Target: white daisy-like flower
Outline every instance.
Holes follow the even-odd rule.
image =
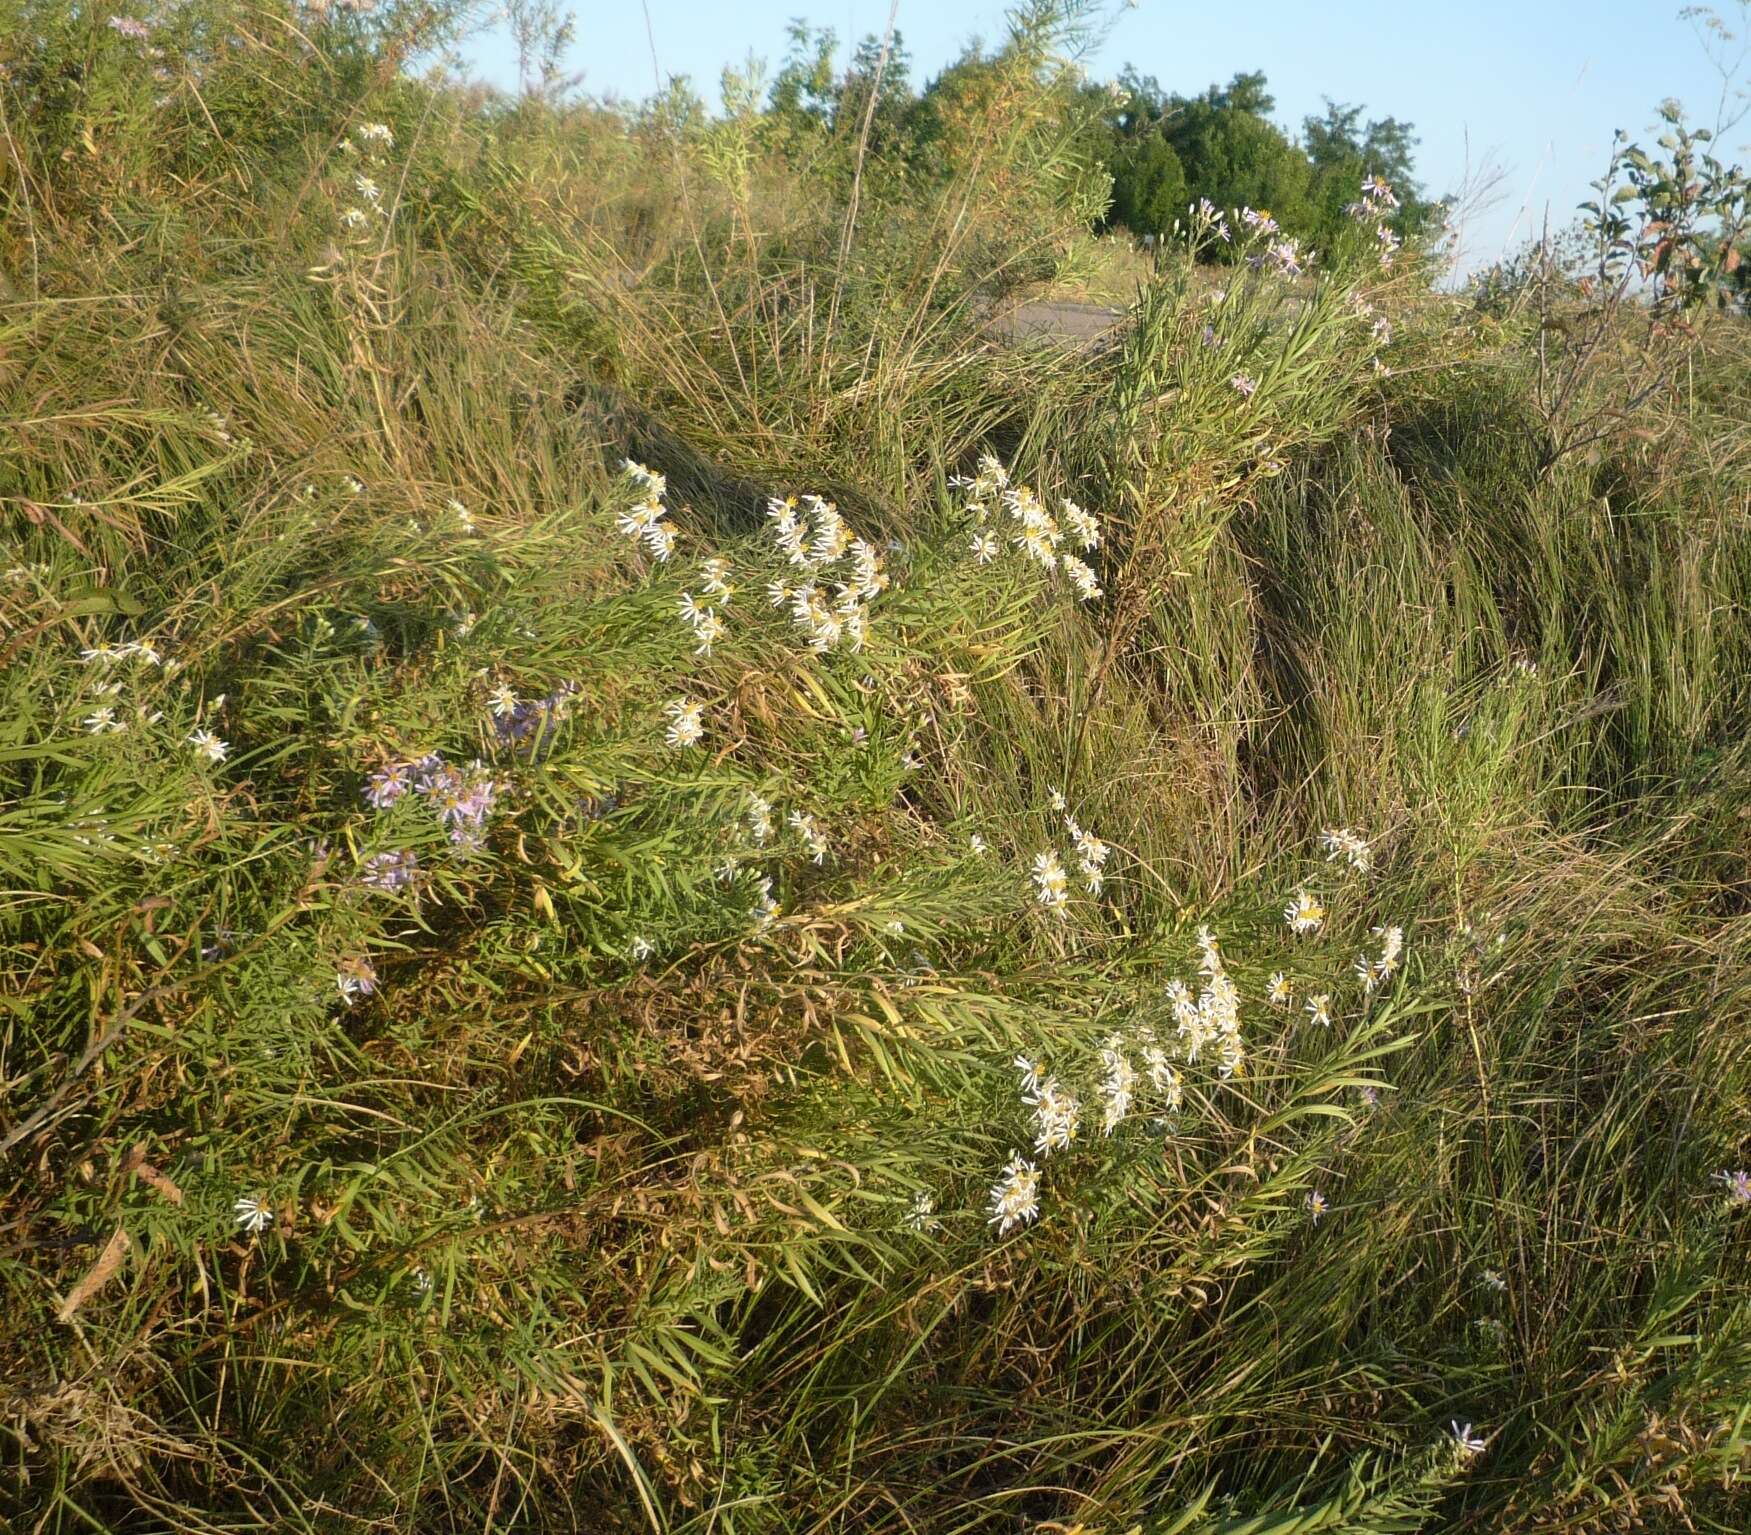
[[[642,534],[644,545],[654,559],[665,563],[673,554],[678,538],[679,530],[673,522],[666,520],[645,527]]]
[[[758,928],[763,930],[775,920],[780,912],[780,907],[773,895],[773,881],[769,876],[761,879],[757,888],[755,909]]]
[[[1208,925],[1202,925],[1198,928],[1196,936],[1200,952],[1200,971],[1207,976],[1214,977],[1223,975],[1225,969],[1219,942]]]
[[[769,604],[775,608],[781,608],[791,604],[795,592],[786,582],[775,580],[768,584],[767,589]]]
[[[1040,1067],[1030,1057],[1019,1053],[1012,1062],[1020,1077],[1020,1092],[1025,1102],[1031,1102],[1039,1090],[1044,1079]]]
[[[274,1222],[274,1212],[264,1196],[257,1195],[247,1195],[237,1199],[232,1206],[237,1226],[252,1235],[257,1235]]]
[[[387,148],[393,147],[393,137],[391,129],[385,124],[376,122],[367,122],[359,125],[354,131],[360,142]]]
[[[1379,962],[1380,967],[1388,976],[1396,969],[1402,954],[1404,939],[1403,927],[1395,926],[1385,926],[1373,929],[1374,934],[1382,940],[1382,951]]]
[[[763,845],[768,842],[773,834],[773,808],[769,801],[757,794],[750,793],[748,801],[748,809],[747,813],[752,837],[757,845]]]
[[[87,732],[93,734],[102,734],[108,732],[120,732],[126,727],[115,719],[115,711],[113,707],[106,705],[97,708],[89,715],[84,718],[83,723]]]
[[[1080,1103],[1074,1096],[1063,1089],[1054,1077],[1047,1077],[1040,1083],[1031,1100],[1036,1122],[1035,1151],[1043,1156],[1054,1150],[1068,1149],[1078,1132],[1080,1121]]]
[[[342,999],[350,1006],[360,998],[372,995],[377,991],[378,978],[374,967],[367,958],[355,958],[346,961],[337,972],[336,979],[337,990]]]
[[[1090,601],[1103,596],[1103,590],[1098,584],[1093,570],[1083,561],[1071,554],[1065,553],[1060,556],[1061,564],[1076,590],[1079,600]]]
[[[1267,996],[1271,1006],[1286,1007],[1293,1001],[1293,987],[1285,972],[1277,971],[1270,977],[1267,988]]]
[[[354,188],[358,195],[367,202],[375,205],[381,202],[381,190],[371,178],[358,174],[354,179]]]
[[[1317,1224],[1327,1211],[1329,1205],[1323,1194],[1316,1190],[1310,1193],[1307,1200],[1307,1204],[1311,1223]]]
[[[1095,549],[1100,541],[1099,528],[1094,518],[1073,501],[1064,499],[1061,506],[1061,523],[1069,529],[1070,535],[1085,552]]]
[[[712,610],[704,610],[693,628],[698,643],[694,654],[703,657],[711,656],[713,644],[724,637],[727,632],[727,627],[723,620]]]
[[[366,227],[369,221],[369,216],[361,209],[355,206],[346,208],[339,216],[339,221],[342,227],[349,230],[358,230]]]
[[[1325,923],[1327,912],[1325,907],[1302,886],[1291,902],[1285,907],[1284,918],[1291,931],[1297,935],[1318,933]]]
[[[649,938],[643,935],[638,935],[632,941],[630,948],[631,957],[636,961],[642,961],[652,955],[655,951],[655,945]]]
[[[1032,876],[1037,888],[1037,899],[1040,905],[1063,913],[1068,902],[1068,876],[1055,850],[1047,849],[1037,854],[1033,863]]]
[[[1103,1134],[1110,1136],[1127,1115],[1132,1105],[1136,1081],[1135,1071],[1123,1050],[1121,1038],[1115,1034],[1108,1038],[1101,1051],[1104,1074],[1101,1086],[1103,1101]]]
[[[1485,1452],[1488,1440],[1476,1434],[1470,1422],[1464,1423],[1455,1420],[1450,1423],[1450,1432],[1455,1444],[1456,1449],[1462,1457],[1469,1460]]]
[[[647,530],[662,519],[664,509],[659,501],[637,502],[620,510],[616,515],[616,528],[623,536],[636,540],[642,540]]]
[[[519,701],[514,691],[507,685],[500,684],[489,695],[488,702],[492,713],[499,718],[506,718],[515,713]]]
[[[107,666],[125,658],[126,653],[123,648],[101,643],[94,647],[80,651],[79,658],[82,663],[88,664],[97,663]]]
[[[671,719],[665,733],[666,744],[678,749],[689,748],[699,743],[703,737],[703,705],[681,698],[666,703],[663,710]]]
[[[196,753],[215,765],[225,760],[229,752],[229,744],[204,728],[197,728],[187,738],[186,743],[195,749]]]
[[[822,865],[828,852],[828,843],[824,834],[810,815],[800,811],[793,811],[787,818],[787,823],[801,837],[811,854],[812,860],[816,865]]]
[[[1112,851],[1104,841],[1084,830],[1068,815],[1064,818],[1074,840],[1079,867],[1090,894],[1100,894],[1104,882],[1104,868]]]
[[[663,474],[628,458],[622,460],[622,473],[650,500],[661,501],[666,494],[666,478]]]
[[[1324,993],[1311,996],[1306,1003],[1305,1010],[1311,1022],[1320,1026],[1330,1028],[1332,1021],[1329,995]]]
[[[728,559],[713,556],[703,562],[702,571],[704,577],[703,588],[708,595],[714,596],[727,606],[734,592],[727,579],[730,567]]]
[[[1372,932],[1381,940],[1382,950],[1378,959],[1370,959],[1366,954],[1358,955],[1354,963],[1355,972],[1363,985],[1365,993],[1370,995],[1395,973],[1402,955],[1404,936],[1402,928],[1396,926],[1376,927]]]
[[[997,558],[999,547],[994,536],[981,530],[975,530],[970,536],[970,548],[976,562],[981,565],[990,564]]]
[[[921,1190],[916,1192],[905,1217],[905,1226],[916,1233],[924,1234],[940,1229],[941,1221],[935,1217],[935,1202],[928,1192]]]
[[[1142,1052],[1145,1067],[1152,1089],[1161,1096],[1165,1110],[1170,1113],[1179,1111],[1183,1101],[1183,1084],[1179,1074],[1172,1065],[1166,1053],[1158,1044],[1148,1044]]]
[[[990,1190],[988,1222],[998,1227],[998,1236],[1005,1236],[1017,1226],[1033,1221],[1039,1214],[1039,1174],[1036,1165],[1016,1153],[1008,1161],[1000,1178]]]
[[[1370,844],[1355,831],[1348,827],[1328,828],[1321,833],[1320,841],[1329,862],[1342,858],[1357,872],[1367,874],[1372,866],[1372,850]]]
[[[988,845],[985,838],[978,832],[969,833],[968,843],[970,851],[977,856],[984,856],[988,851]]]

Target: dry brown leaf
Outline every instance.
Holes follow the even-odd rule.
[[[65,1323],[70,1321],[81,1306],[101,1289],[118,1269],[131,1247],[131,1242],[124,1229],[119,1225],[94,1264],[69,1292],[57,1313],[57,1320]]]

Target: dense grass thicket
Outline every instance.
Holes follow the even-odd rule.
[[[424,11],[202,0],[151,14],[0,1],[0,1525],[25,1530],[1245,1533],[1751,1528],[1751,746],[1751,349],[1741,320],[1616,310],[1544,269],[1441,295],[1424,257],[1362,237],[1297,277],[1238,211],[1190,219],[1106,343],[1007,345],[990,323],[1009,298],[1081,261],[1106,194],[1044,6],[941,100],[941,153],[890,161],[868,133],[807,130],[750,102],[714,117],[486,102],[409,69],[437,23]],[[1257,261],[1200,268],[1219,216]]]

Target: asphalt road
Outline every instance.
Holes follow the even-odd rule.
[[[995,326],[1009,340],[1049,339],[1084,341],[1097,339],[1116,327],[1123,318],[1123,311],[1105,306],[1072,301],[1039,300],[1025,303],[999,317]]]

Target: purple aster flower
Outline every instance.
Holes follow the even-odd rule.
[[[1230,380],[1231,386],[1244,397],[1250,398],[1257,389],[1257,381],[1245,373],[1237,373]]]
[[[1751,1174],[1744,1170],[1728,1171],[1724,1170],[1714,1174],[1715,1179],[1727,1185],[1729,1197],[1736,1203],[1751,1204]]]
[[[368,959],[354,958],[343,962],[337,972],[337,987],[342,998],[349,1005],[360,998],[373,995],[377,988],[377,974]]]
[[[389,764],[372,773],[363,792],[364,799],[375,809],[384,810],[394,805],[411,787],[408,764]]]
[[[410,886],[418,871],[419,863],[417,854],[410,850],[399,850],[372,855],[365,860],[361,867],[360,882],[370,888],[391,892]]]

